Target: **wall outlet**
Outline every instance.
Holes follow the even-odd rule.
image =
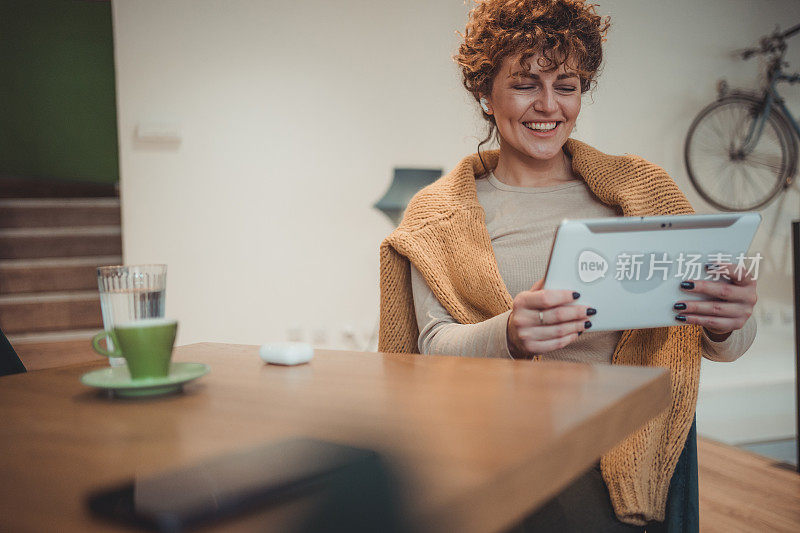
[[[359,341],[355,328],[349,325],[343,327],[340,335],[343,348],[349,350],[355,350],[357,351],[362,349],[361,343]]]
[[[303,327],[295,325],[287,329],[286,335],[286,339],[291,342],[305,342],[305,333]]]
[[[324,348],[328,341],[328,336],[326,330],[320,328],[313,330],[311,342],[313,347],[318,348]]]

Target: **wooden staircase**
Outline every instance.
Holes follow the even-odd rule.
[[[28,370],[78,363],[100,358],[91,348],[89,339],[102,328],[102,321],[96,271],[97,266],[121,264],[120,206],[118,197],[97,197],[93,198],[16,198],[0,200],[0,327],[7,336]]]

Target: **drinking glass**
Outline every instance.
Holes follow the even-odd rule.
[[[97,270],[104,330],[111,332],[115,325],[147,318],[164,318],[167,265],[157,264],[147,265],[124,265],[99,267]],[[120,366],[125,364],[124,357],[109,357],[111,366]],[[113,341],[107,338],[109,352],[114,350]]]

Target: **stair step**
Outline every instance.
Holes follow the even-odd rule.
[[[26,228],[80,226],[120,225],[120,202],[118,198],[88,198],[66,199],[61,198],[43,199],[8,199],[0,200],[0,228]]]
[[[97,328],[102,328],[102,319],[99,292],[95,291],[79,291],[26,295],[8,295],[0,296],[0,328],[8,335],[37,332]]]
[[[117,183],[102,183],[27,177],[14,177],[3,174],[0,178],[0,197],[5,198],[64,198],[109,197],[119,197]]]
[[[15,348],[19,345],[66,342],[80,340],[89,340],[104,328],[94,328],[77,330],[55,331],[49,331],[30,333],[26,333],[7,335],[8,340],[13,344]]]
[[[30,229],[24,228],[6,229],[0,230],[0,259],[24,259],[93,256],[100,256],[121,255],[121,230],[119,226],[94,226],[90,227],[41,228]]]
[[[47,332],[28,334],[9,335],[8,338],[23,363],[29,371],[75,364],[79,364],[106,359],[93,351],[91,344],[91,338],[103,328],[98,329]]]
[[[30,259],[26,260],[0,260],[0,295],[5,294],[35,293],[39,292],[87,290],[97,288],[97,280],[96,267],[101,266],[121,264],[122,260],[121,256],[96,256],[90,257]]]

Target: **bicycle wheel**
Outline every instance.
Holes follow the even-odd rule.
[[[687,135],[684,153],[685,163],[690,180],[703,198],[718,209],[730,211],[756,210],[768,204],[785,186],[787,178],[794,170],[797,160],[795,141],[784,118],[773,110],[770,114],[753,150],[745,155],[741,149],[751,123],[758,117],[763,104],[758,98],[745,95],[733,95],[717,101],[706,107],[694,120]]]

